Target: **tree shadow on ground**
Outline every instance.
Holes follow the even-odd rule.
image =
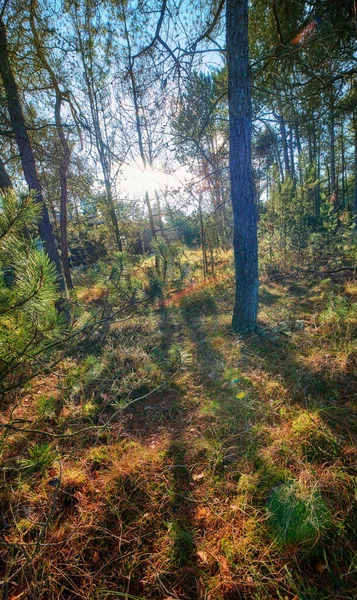
[[[181,316],[186,327],[186,331],[194,349],[194,365],[197,365],[197,371],[201,384],[210,391],[214,390],[220,383],[225,367],[225,361],[220,352],[214,348],[208,337],[207,325],[204,325],[202,316],[198,306],[191,309],[182,308],[181,312]],[[210,311],[213,319],[216,312],[216,308],[214,304]]]
[[[259,291],[259,302],[262,304],[267,306],[271,306],[278,302],[280,298],[280,296],[281,295],[270,292],[267,288],[262,286]]]
[[[251,337],[243,342],[243,360],[250,366],[254,365],[280,379],[285,387],[289,390],[292,402],[311,410],[318,410],[320,416],[331,429],[339,435],[344,434],[357,443],[357,412],[354,405],[357,391],[357,378],[354,373],[330,368],[328,362],[321,369],[309,368],[301,358],[301,349],[283,334],[278,336],[264,332],[264,335],[260,334]]]
[[[172,539],[172,563],[176,571],[167,575],[166,588],[174,588],[176,596],[189,600],[199,598],[197,584],[197,556],[196,539],[197,531],[195,527],[195,511],[192,496],[191,466],[188,454],[187,441],[182,434],[178,431],[171,441],[166,454],[166,459],[172,472],[172,486],[170,491],[171,503],[171,510],[170,535]]]

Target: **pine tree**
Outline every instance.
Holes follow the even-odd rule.
[[[0,383],[4,390],[4,381],[11,375],[13,385],[19,372],[24,376],[31,364],[34,365],[46,346],[58,336],[62,328],[61,321],[54,304],[59,297],[56,269],[41,246],[41,240],[31,237],[31,233],[40,218],[41,207],[34,199],[32,194],[19,196],[11,189],[5,193],[0,193]]]

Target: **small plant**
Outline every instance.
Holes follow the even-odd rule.
[[[58,406],[57,400],[52,395],[48,397],[45,395],[41,395],[37,402],[37,407],[38,413],[42,416],[50,417],[55,416],[56,410]]]
[[[49,443],[37,443],[28,449],[28,458],[20,459],[20,465],[23,470],[30,474],[38,472],[42,472],[51,467],[52,464],[56,457],[56,454]]]
[[[193,531],[189,529],[181,523],[174,522],[170,524],[169,529],[173,539],[174,553],[175,563],[182,565],[189,561],[195,549],[195,543]]]
[[[273,490],[268,501],[269,524],[277,539],[282,544],[314,545],[317,541],[327,530],[331,522],[331,517],[330,512],[323,500],[320,493],[317,490],[305,489],[297,482],[290,481],[277,485]]]

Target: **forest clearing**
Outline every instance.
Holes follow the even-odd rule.
[[[0,600],[357,600],[357,20],[354,0],[213,0],[209,3],[195,0],[0,0]]]

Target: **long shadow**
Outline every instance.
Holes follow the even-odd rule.
[[[215,320],[215,309],[203,314],[199,310],[197,306],[190,310],[181,310],[182,317],[186,326],[186,333],[191,341],[194,351],[194,367],[202,390],[203,402],[201,406],[200,421],[202,425],[201,432],[210,445],[217,448],[217,455],[214,467],[215,476],[224,480],[227,474],[239,461],[242,455],[246,454],[253,458],[257,450],[257,432],[253,426],[259,419],[259,413],[256,409],[256,392],[252,389],[250,380],[239,376],[239,370],[234,368],[227,368],[227,360],[211,342],[211,334],[216,334],[219,343],[220,336],[226,337],[228,332],[228,326]],[[250,386],[249,395],[246,389]]]
[[[246,362],[261,360],[261,368],[272,374],[280,377],[283,384],[289,389],[292,402],[309,410],[317,410],[322,421],[331,431],[336,442],[324,448],[317,443],[317,452],[307,456],[307,461],[315,462],[317,470],[322,463],[336,462],[337,467],[350,475],[356,475],[357,439],[357,411],[356,407],[357,387],[357,377],[352,373],[337,372],[333,374],[327,370],[316,371],[299,362],[298,356],[302,351],[289,340],[274,340],[257,335],[245,342],[245,358]],[[344,534],[338,536],[332,531],[330,540],[326,540],[323,547],[326,564],[334,565],[336,569],[325,574],[336,595],[346,592],[345,598],[356,585],[356,572],[349,568],[354,552],[354,543],[357,527],[357,511],[351,500],[343,497],[336,482],[328,493],[334,497],[337,506],[345,506]],[[301,559],[301,567],[307,570],[313,579],[315,575],[311,569],[310,560]],[[320,580],[316,580],[316,585],[325,588]]]
[[[207,326],[203,326],[202,316],[199,306],[187,308],[183,307],[181,310],[181,315],[186,326],[187,330],[188,336],[193,345],[195,354],[194,359],[194,364],[197,365],[197,373],[203,386],[210,391],[214,389],[221,383],[221,379],[225,368],[225,361],[219,351],[213,347],[208,338],[207,331]],[[214,304],[209,311],[213,318],[217,311]]]
[[[192,490],[187,442],[184,438],[184,432],[178,432],[172,439],[166,455],[172,475],[172,485],[170,490],[171,506],[170,534],[172,539],[172,545],[174,572],[168,576],[165,587],[169,589],[174,587],[175,594],[182,599],[195,600],[199,598],[197,586],[197,556],[194,505],[192,501]]]
[[[245,359],[248,363],[255,360],[260,361],[263,369],[281,378],[285,387],[289,389],[292,397],[292,401],[308,409],[319,410],[320,416],[332,430],[339,435],[344,433],[351,437],[351,433],[357,442],[357,411],[350,403],[355,402],[357,391],[357,379],[354,374],[339,371],[334,374],[328,369],[328,363],[324,370],[317,371],[312,368],[309,368],[298,359],[300,350],[288,339],[284,339],[282,335],[277,339],[273,336],[259,334],[245,341]]]
[[[194,489],[192,484],[189,439],[189,432],[194,414],[195,407],[187,397],[186,390],[172,382],[169,387],[147,399],[142,406],[134,406],[126,429],[144,442],[157,434],[166,436],[170,441],[164,456],[164,469],[170,474],[168,494],[169,504],[165,517],[171,541],[170,569],[156,573],[156,591],[171,597],[169,592],[183,600],[199,600],[200,596],[197,584],[198,577],[195,518],[195,503],[191,500]],[[164,306],[160,306],[158,314],[160,331],[162,335],[160,344],[157,350],[159,359],[164,362],[169,356],[173,335],[178,327],[171,311]]]

